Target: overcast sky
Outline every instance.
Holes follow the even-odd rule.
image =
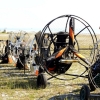
[[[51,20],[59,16],[69,14],[76,15],[82,18],[88,22],[92,27],[96,33],[100,33],[99,27],[100,25],[100,4],[100,0],[0,0],[0,30],[4,28],[9,29],[24,29],[26,28],[31,30],[36,31],[42,30],[45,25]]]

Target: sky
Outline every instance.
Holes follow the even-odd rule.
[[[21,30],[26,29],[34,31],[37,31],[42,30],[45,25],[50,21],[55,18],[59,16],[64,15],[70,14],[78,16],[82,18],[88,22],[92,27],[94,29],[95,33],[100,33],[100,28],[99,30],[100,24],[100,5],[99,0],[0,0],[0,30],[4,29],[8,30],[12,29]]]

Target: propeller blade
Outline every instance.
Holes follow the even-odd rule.
[[[75,19],[73,18],[71,18],[69,24],[69,45],[70,45],[74,46],[74,37],[75,25]]]

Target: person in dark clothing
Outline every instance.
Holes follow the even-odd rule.
[[[25,69],[23,68],[28,69],[26,66],[26,61],[29,56],[28,53],[26,56],[25,53],[25,41],[23,41],[20,45],[21,48],[22,46],[21,53],[20,52],[19,57],[16,64],[16,68],[20,69],[18,70],[22,70]]]
[[[5,49],[5,53],[2,57],[2,59],[1,63],[8,63],[9,61],[8,62],[9,58],[8,59],[9,51],[9,40],[7,40],[6,43]]]
[[[17,61],[16,68],[21,69],[19,70],[24,69],[25,65],[24,67],[25,63],[25,56],[20,54],[18,60]]]

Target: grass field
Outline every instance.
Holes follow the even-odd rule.
[[[80,78],[82,77],[77,78],[74,80],[59,80],[54,78],[50,80],[48,80],[48,84],[46,88],[45,89],[39,88],[36,87],[36,79],[37,77],[31,74],[30,71],[26,70],[24,74],[24,70],[19,70],[15,68],[16,67],[10,64],[6,64],[8,65],[0,65],[1,66],[0,69],[0,100],[63,100],[58,98],[62,95],[72,94],[79,95],[80,91],[81,88],[83,84],[88,84],[88,79],[86,78]],[[79,46],[82,48],[86,48],[91,45],[91,41],[92,41],[88,35],[84,35],[77,38],[80,43]],[[81,65],[77,63],[74,63],[68,71],[68,73],[79,74],[84,71],[84,67],[81,67]],[[85,55],[88,59],[90,51],[86,51],[82,50],[80,52]],[[62,75],[59,76],[60,78],[69,79],[73,77]],[[70,96],[70,99],[65,98],[67,99],[64,100],[78,100],[78,98],[75,99],[75,96],[74,98]],[[48,79],[50,77],[47,73],[46,75]],[[98,93],[98,90],[97,90],[92,93]],[[98,34],[98,40],[100,36]],[[55,97],[55,99],[52,99],[52,97]],[[87,71],[85,74],[87,75]]]
[[[15,67],[11,66],[13,67],[1,67],[0,70],[0,75],[1,73],[0,80],[0,99],[3,100],[3,98],[6,98],[8,100],[14,100],[12,99],[16,100],[20,99],[21,100],[40,100],[38,99],[45,100],[49,100],[51,97],[56,96],[63,95],[71,93],[75,94],[79,94],[80,89],[83,84],[87,84],[88,83],[87,79],[83,78],[78,78],[74,80],[66,81],[59,80],[54,78],[48,81],[48,84],[46,88],[44,89],[39,88],[39,90],[36,86],[36,76],[32,75],[31,75],[29,71],[27,71],[26,70],[25,75],[23,70],[16,70]],[[61,76],[59,77],[61,78],[65,78],[67,77],[63,75]],[[47,77],[50,77],[48,74]]]

